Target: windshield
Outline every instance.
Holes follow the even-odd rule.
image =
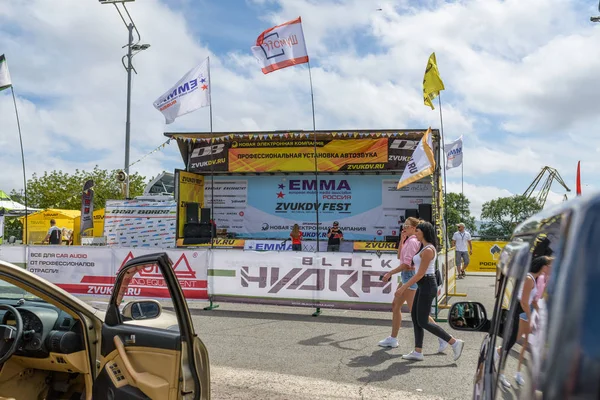
[[[31,301],[43,301],[42,299],[26,291],[25,290],[5,281],[0,279],[0,299],[13,299],[17,300],[19,299],[23,299]]]

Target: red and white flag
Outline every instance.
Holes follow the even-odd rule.
[[[309,60],[305,43],[301,22],[301,16],[296,19],[271,28],[261,33],[257,38],[256,45],[251,48],[253,54],[259,62],[263,73],[267,74],[276,70],[299,64],[307,63]]]

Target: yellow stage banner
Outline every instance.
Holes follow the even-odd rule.
[[[384,242],[380,241],[370,242],[363,242],[357,241],[353,243],[353,250],[357,252],[378,252],[376,251],[384,252],[397,253],[397,243],[393,242]]]
[[[502,241],[472,241],[473,253],[470,257],[470,262],[466,272],[496,272],[496,267],[501,251],[508,242]]]
[[[204,179],[201,175],[184,171],[176,171],[177,175],[177,182],[178,188],[177,192],[178,208],[177,212],[178,218],[178,227],[177,238],[182,238],[186,219],[186,204],[190,202],[199,204],[199,208],[203,208],[204,188]]]
[[[234,249],[244,249],[245,240],[241,239],[213,239],[213,248]],[[177,239],[177,247],[211,247],[210,243],[199,244],[189,245],[183,245],[183,239]]]
[[[272,141],[273,147],[266,147],[264,142],[248,143],[242,143],[247,146],[241,147],[239,143],[234,142],[229,150],[229,172],[269,172],[288,171],[292,172],[305,171],[314,171],[315,167],[314,154],[314,143],[310,140],[294,140],[288,142]],[[317,147],[318,171],[364,170],[384,170],[388,161],[388,138],[378,139],[336,140],[331,140]]]

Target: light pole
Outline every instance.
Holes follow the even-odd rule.
[[[102,4],[113,4],[117,10],[128,31],[128,43],[123,48],[127,47],[127,54],[121,58],[124,67],[127,72],[127,90],[126,113],[125,144],[124,179],[125,191],[125,198],[129,199],[129,166],[130,144],[130,127],[131,123],[130,119],[131,103],[131,72],[138,74],[132,64],[132,58],[141,51],[148,49],[151,45],[147,44],[139,44],[141,37],[125,5],[126,2],[132,2],[135,0],[98,0]],[[125,11],[129,20],[128,24],[116,3],[120,3]],[[138,40],[134,44],[133,37],[133,31],[135,30]],[[127,57],[127,64],[123,61]]]
[[[590,21],[595,23],[600,22],[600,16],[596,16],[594,17],[590,17]],[[600,3],[599,1],[598,10],[600,13]]]

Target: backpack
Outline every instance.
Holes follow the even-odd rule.
[[[49,242],[51,244],[60,244],[61,242],[61,233],[62,233],[60,229],[53,229],[50,235]]]

